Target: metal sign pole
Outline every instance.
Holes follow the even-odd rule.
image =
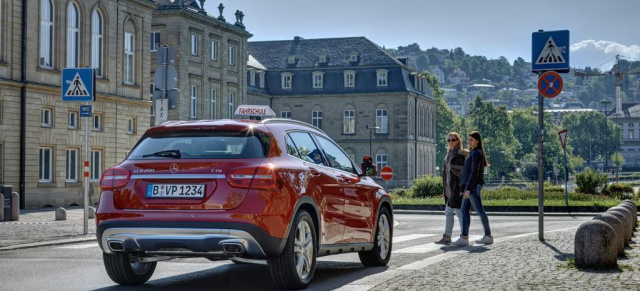
[[[568,203],[568,180],[569,176],[567,164],[566,146],[565,144],[564,151],[564,158],[565,176],[565,203],[567,207],[569,206]]]
[[[544,98],[540,92],[538,95],[539,100],[538,107],[538,120],[539,142],[539,158],[538,162],[539,188],[538,194],[539,198],[538,204],[539,226],[539,240],[544,242],[544,208],[543,201],[544,185],[543,152],[544,126],[543,119],[543,104]],[[540,77],[540,74],[537,75]]]
[[[88,234],[88,213],[89,193],[89,189],[90,185],[89,180],[89,161],[90,157],[89,146],[89,118],[84,116],[85,122],[85,157],[83,165],[84,167],[84,174],[83,172],[84,178],[84,229],[83,234]],[[90,105],[90,102],[85,102],[85,105]]]

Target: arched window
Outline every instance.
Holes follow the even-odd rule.
[[[125,26],[124,41],[124,57],[125,55],[124,64],[124,82],[130,85],[134,85],[136,80],[135,75],[135,38],[135,28],[132,22],[128,21]]]
[[[376,153],[376,166],[378,170],[377,178],[378,177],[380,177],[380,173],[383,167],[387,166],[388,164],[388,156],[386,150],[382,149],[379,149]]]
[[[355,116],[355,110],[353,106],[352,105],[348,105],[344,108],[343,113],[343,134],[355,134],[355,127],[356,123]]]
[[[92,66],[95,70],[97,77],[103,77],[103,19],[101,14],[98,10],[94,10],[92,14]]]
[[[376,113],[375,126],[377,127],[376,129],[376,133],[381,134],[386,134],[388,133],[388,129],[389,113],[387,107],[386,109],[386,105],[382,104],[382,105],[377,106]]]
[[[40,66],[47,68],[53,68],[53,48],[54,14],[53,3],[49,0],[41,0],[41,6],[40,43]]]
[[[79,54],[79,15],[77,7],[75,3],[71,2],[68,7],[67,16],[67,67],[74,68],[78,66]]]

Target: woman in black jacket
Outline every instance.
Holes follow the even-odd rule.
[[[465,159],[469,152],[463,148],[459,134],[455,132],[452,132],[447,135],[447,154],[444,161],[442,174],[444,190],[446,224],[445,231],[441,240],[434,242],[437,244],[442,244],[447,245],[451,243],[451,238],[454,222],[454,213],[458,218],[462,230],[462,214],[461,209],[462,197],[458,194],[461,192],[460,183],[460,179],[462,172]]]
[[[493,239],[489,224],[488,218],[482,204],[481,191],[484,181],[483,177],[484,173],[484,168],[489,165],[482,143],[480,132],[474,131],[469,134],[468,139],[468,144],[471,151],[464,162],[464,167],[460,182],[461,191],[460,195],[464,195],[461,208],[463,219],[462,233],[459,239],[451,244],[461,246],[469,245],[468,237],[470,221],[470,207],[471,204],[480,217],[485,233],[484,237],[475,242],[479,244],[493,244]]]

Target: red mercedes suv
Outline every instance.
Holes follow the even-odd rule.
[[[157,262],[174,258],[203,257],[212,260],[230,259],[235,262],[268,263],[274,282],[282,288],[293,289],[305,288],[315,275],[316,257],[357,251],[361,261],[366,266],[386,266],[391,256],[393,224],[391,200],[384,189],[361,171],[342,149],[321,130],[303,122],[286,119],[224,120],[170,122],[148,129],[123,163],[105,171],[100,182],[101,194],[96,214],[97,236],[107,273],[114,282],[125,285],[146,283],[154,272]]]

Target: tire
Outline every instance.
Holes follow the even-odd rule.
[[[377,220],[376,233],[374,239],[374,248],[369,251],[358,252],[361,263],[366,266],[386,266],[390,260],[392,247],[393,227],[393,223],[390,218],[391,218],[388,208],[382,207]]]
[[[269,257],[268,262],[273,280],[281,289],[301,289],[307,287],[313,278],[316,269],[317,239],[315,230],[315,226],[311,217],[306,211],[300,211],[297,215],[288,236],[283,252],[278,257]]]
[[[134,256],[127,253],[121,253],[111,254],[103,253],[103,260],[108,276],[116,283],[123,285],[141,285],[148,281],[154,272],[157,264],[157,262],[134,262]]]

